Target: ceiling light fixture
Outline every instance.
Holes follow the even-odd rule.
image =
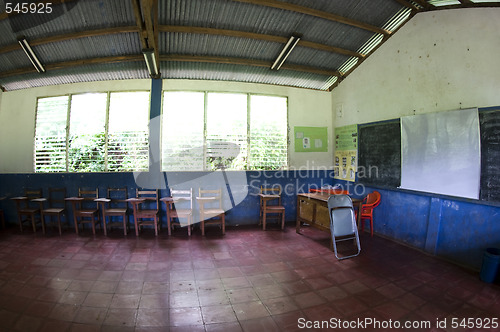
[[[21,47],[35,68],[39,73],[43,73],[46,71],[45,69],[35,54],[24,36],[18,37],[18,41]]]
[[[152,78],[159,78],[160,75],[156,60],[154,49],[150,48],[142,50],[148,70],[149,74]]]
[[[287,58],[295,47],[301,38],[303,36],[299,34],[293,34],[289,39],[273,64],[271,67],[271,70],[279,70]]]

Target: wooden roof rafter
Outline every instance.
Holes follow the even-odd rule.
[[[231,0],[238,2],[248,3],[259,6],[263,6],[295,12],[303,14],[318,17],[335,22],[353,26],[358,28],[385,35],[390,35],[391,32],[376,26],[371,25],[363,22],[347,18],[336,14],[325,12],[307,7],[302,6],[280,1],[274,0]]]
[[[171,32],[186,33],[203,34],[227,36],[240,38],[244,38],[281,43],[285,43],[288,39],[284,37],[272,35],[255,33],[233,30],[219,29],[199,27],[163,25],[158,25],[158,32]],[[88,30],[80,32],[57,35],[33,40],[29,41],[31,46],[36,46],[50,43],[82,38],[123,33],[140,33],[138,26],[125,26],[123,27],[118,27],[92,30]],[[359,53],[344,49],[324,44],[300,40],[300,46],[348,56],[352,56],[360,58],[365,56]],[[19,43],[4,46],[0,50],[0,54],[20,49]]]
[[[169,32],[201,34],[217,35],[234,37],[239,38],[246,38],[279,43],[283,44],[287,42],[289,38],[274,35],[254,33],[237,30],[233,30],[209,28],[201,27],[185,26],[161,25],[159,27],[160,32]],[[342,55],[353,56],[360,58],[365,56],[357,52],[352,51],[328,45],[324,44],[301,40],[299,43],[300,46],[316,49],[333,53],[344,54]]]
[[[253,60],[241,58],[228,57],[206,56],[178,55],[164,55],[160,56],[160,61],[193,62],[215,63],[222,64],[232,64],[259,67],[269,67],[269,63],[267,61],[259,60]],[[126,56],[103,57],[97,58],[76,60],[49,64],[45,65],[47,71],[94,64],[100,64],[117,62],[139,62],[144,60],[142,55],[128,55]],[[342,74],[337,71],[327,70],[325,69],[299,65],[286,64],[282,66],[282,69],[305,72],[329,76],[335,76],[340,77]],[[0,73],[0,78],[9,77],[9,76],[29,74],[37,72],[32,66]]]
[[[154,54],[154,59],[156,67],[159,71],[160,66],[158,42],[158,37],[159,33],[158,28],[158,0],[131,0],[133,7],[137,25],[139,29],[139,34],[143,50],[152,50]],[[159,72],[152,78],[157,78],[161,77]]]
[[[161,61],[195,62],[215,63],[226,64],[230,64],[245,65],[259,67],[269,67],[269,62],[262,60],[254,60],[242,58],[228,57],[205,56],[181,55],[172,54],[168,55],[161,55]],[[288,64],[284,64],[280,69],[286,69],[295,71],[299,71],[312,73],[329,76],[341,76],[341,72],[307,66],[299,65]]]
[[[63,34],[51,36],[49,37],[31,40],[29,41],[31,46],[35,46],[42,45],[55,42],[59,42],[74,39],[107,35],[123,33],[136,33],[140,30],[135,26],[127,26],[125,27],[118,27],[101,29],[81,31],[81,32]],[[0,53],[4,53],[20,49],[19,43],[16,43],[0,48]]]

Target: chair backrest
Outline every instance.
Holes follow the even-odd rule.
[[[42,189],[25,189],[25,196],[29,199],[41,198],[42,196]]]
[[[84,199],[85,200],[81,201],[79,205],[80,209],[93,209],[98,208],[98,202],[94,202],[95,199],[99,198],[98,189],[99,188],[93,189],[85,189],[79,188],[78,197],[80,197]]]
[[[159,209],[159,190],[157,189],[151,190],[153,189],[141,189],[137,188],[136,191],[136,198],[141,198],[147,200],[143,203],[139,204],[139,206],[138,206],[140,210],[154,210],[158,211]]]
[[[369,209],[377,207],[380,203],[381,199],[381,195],[378,191],[374,191],[374,192],[367,194],[363,202],[363,209]]]
[[[25,203],[26,208],[30,207],[35,207],[36,205],[37,209],[39,206],[30,200],[37,198],[42,198],[43,196],[43,192],[41,188],[39,189],[25,189],[24,194],[24,196],[28,198],[28,199]]]
[[[328,207],[330,218],[330,226],[333,236],[342,236],[351,235],[356,232],[356,225],[355,214],[351,198],[346,195],[331,195],[328,200]]]
[[[65,202],[66,194],[66,189],[65,187],[61,187],[59,188],[49,188],[48,190],[49,194],[48,199],[49,207],[54,208],[66,208],[66,200]]]
[[[279,205],[281,205],[281,186],[265,187],[261,186],[260,189],[260,193],[263,194],[275,195],[279,195],[279,198],[277,198],[278,202],[276,203]],[[276,202],[276,200],[272,200],[271,203],[272,201]],[[268,205],[270,205],[273,203],[269,204],[269,202],[268,201]]]
[[[109,203],[109,207],[112,208],[126,208],[127,204],[126,199],[128,199],[128,192],[127,187],[119,188],[109,188],[108,186],[107,191],[107,198],[112,200]]]
[[[213,206],[217,205],[220,210],[222,207],[222,191],[219,187],[219,189],[214,189],[210,190],[208,189],[202,190],[204,189],[199,188],[199,197],[215,197],[214,201],[207,202],[207,206]],[[207,207],[203,204],[199,204],[202,208]]]
[[[193,192],[192,188],[186,189],[179,189],[171,188],[171,196],[174,200],[176,207],[182,206],[183,207],[188,205],[189,203],[189,209],[191,209],[192,211],[193,205]]]

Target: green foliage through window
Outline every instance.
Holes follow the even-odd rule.
[[[149,161],[148,154],[149,144],[148,140],[149,132],[149,92],[134,92],[95,93],[43,98],[38,99],[35,135],[34,167],[36,172],[66,172],[147,171]]]

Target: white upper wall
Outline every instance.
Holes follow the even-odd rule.
[[[175,90],[216,91],[254,93],[283,96],[288,97],[290,138],[289,154],[290,166],[294,168],[332,167],[333,157],[332,107],[330,94],[325,92],[295,88],[244,83],[184,80],[163,80],[163,90]],[[38,97],[62,95],[72,93],[107,91],[149,90],[151,86],[151,80],[126,80],[103,82],[70,84],[66,85],[44,87],[0,93],[0,173],[33,173],[34,130],[36,102]],[[293,130],[294,126],[328,126],[330,139],[328,152],[318,153],[294,153],[294,147]]]
[[[500,64],[497,57],[500,52],[500,8],[473,8],[448,10],[420,13],[415,16],[363,63],[336,88],[332,92],[334,127],[398,118],[402,116],[474,107],[500,106]],[[336,111],[340,106],[344,110],[341,118],[336,117]]]

